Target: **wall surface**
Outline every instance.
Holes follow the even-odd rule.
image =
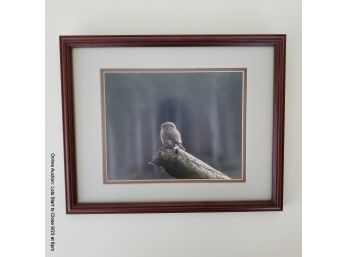
[[[186,0],[165,1],[155,0],[141,1],[101,0],[97,1],[67,0],[54,1],[48,0],[46,4],[46,160],[47,181],[46,190],[47,218],[49,214],[50,154],[55,153],[55,171],[56,214],[55,219],[56,231],[54,252],[50,252],[49,229],[50,218],[46,220],[47,224],[46,245],[47,256],[72,257],[82,256],[86,257],[133,256],[151,257],[158,256],[193,256],[282,257],[294,257],[301,256],[301,0],[262,0],[258,1],[244,0],[229,1],[217,0],[190,1]],[[277,212],[172,214],[116,215],[65,215],[65,198],[61,106],[59,54],[58,35],[135,34],[239,34],[287,33],[285,160],[284,212]]]

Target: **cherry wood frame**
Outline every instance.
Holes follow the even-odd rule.
[[[284,126],[285,88],[286,35],[157,35],[145,36],[138,35],[134,36],[60,36],[61,83],[62,87],[62,102],[64,145],[66,193],[66,213],[71,214],[94,213],[157,213],[180,212],[216,212],[239,211],[279,211],[283,209],[283,182]],[[268,201],[213,201],[177,202],[150,202],[94,203],[78,203],[77,198],[76,159],[74,116],[72,53],[73,48],[108,47],[170,47],[172,46],[178,47],[221,46],[266,46],[274,48],[274,69],[273,124],[272,159],[272,198]]]

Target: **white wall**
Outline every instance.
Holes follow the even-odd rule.
[[[50,152],[56,153],[56,243],[54,252],[50,252],[48,234],[46,245],[48,256],[70,257],[149,256],[194,256],[279,257],[295,257],[301,255],[301,0],[262,0],[258,1],[244,0],[226,1],[220,0],[210,1],[206,0],[194,1],[182,0],[114,1],[102,0],[95,1],[77,0],[47,0],[46,5],[46,118],[47,126],[46,139],[46,169],[49,176]],[[65,203],[60,84],[59,49],[58,35],[137,34],[210,34],[284,33],[288,35],[287,44],[285,165],[284,212],[279,212],[171,214],[96,215],[65,215]],[[49,213],[47,197],[47,217]],[[49,187],[47,183],[47,196]]]

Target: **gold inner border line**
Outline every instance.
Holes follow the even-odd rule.
[[[102,133],[102,143],[103,175],[103,184],[122,184],[145,183],[218,183],[236,183],[246,182],[246,116],[247,86],[247,68],[172,68],[166,69],[158,68],[122,68],[118,69],[114,68],[100,68],[101,84],[101,89]],[[186,73],[201,72],[243,72],[242,99],[242,178],[225,180],[223,179],[158,179],[134,180],[107,180],[107,145],[106,122],[106,113],[105,90],[105,74],[108,73]]]

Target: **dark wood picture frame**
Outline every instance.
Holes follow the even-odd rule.
[[[66,213],[71,214],[94,213],[158,213],[181,212],[218,212],[241,211],[279,211],[283,209],[283,183],[284,127],[285,87],[285,69],[286,35],[157,35],[145,36],[138,35],[134,36],[60,36],[60,48],[61,70],[63,127],[64,137],[65,174],[66,190]],[[73,60],[72,53],[74,48],[115,47],[189,47],[211,46],[219,47],[230,46],[242,46],[273,47],[274,51],[273,107],[272,165],[272,195],[271,200],[239,201],[232,201],[156,202],[125,202],[103,203],[79,203],[77,199],[76,154],[75,138],[73,84]]]

